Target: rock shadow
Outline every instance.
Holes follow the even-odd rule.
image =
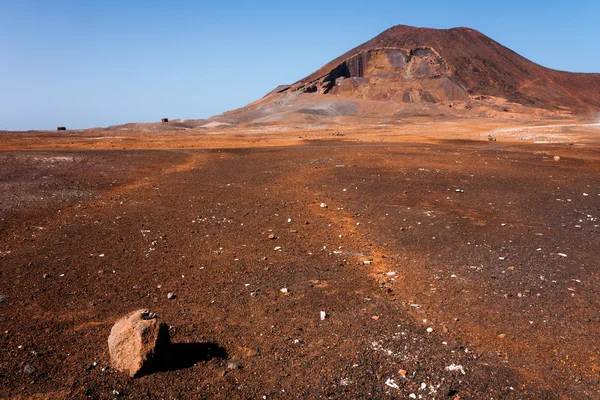
[[[200,343],[171,343],[162,358],[156,371],[154,372],[165,371],[173,371],[193,367],[196,363],[208,361],[214,358],[221,359],[227,359],[228,355],[226,349],[214,343],[206,342]]]

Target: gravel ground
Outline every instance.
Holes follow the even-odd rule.
[[[504,399],[600,398],[598,347],[600,335],[599,295],[600,153],[596,146],[523,145],[461,141],[430,143],[361,143],[338,140],[316,140],[293,146],[203,150],[39,151],[1,153],[0,298],[0,398],[343,398]],[[110,369],[106,341],[114,320],[139,307],[153,309],[169,326],[180,362],[170,368],[132,380]]]

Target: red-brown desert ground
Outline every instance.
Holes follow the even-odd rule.
[[[0,397],[13,399],[98,398],[378,398],[525,399],[600,398],[599,320],[600,130],[591,120],[507,115],[503,118],[413,117],[391,124],[348,123],[322,126],[278,124],[172,130],[168,124],[79,131],[10,133],[0,134],[0,290],[1,298]],[[140,378],[132,379],[110,368],[107,341],[111,326],[121,316],[140,307],[152,309],[169,325],[179,362]]]

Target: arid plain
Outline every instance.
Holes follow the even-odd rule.
[[[110,398],[116,395],[134,398],[310,398],[419,396],[429,398],[597,398],[599,381],[598,248],[600,201],[600,129],[591,120],[520,118],[407,118],[395,124],[348,123],[318,127],[279,125],[173,130],[166,124],[69,132],[3,133],[0,137],[1,177],[0,253],[2,398]],[[111,326],[118,317],[137,308],[150,308],[169,324],[173,342],[182,347],[179,365],[133,380],[110,369],[106,342]]]

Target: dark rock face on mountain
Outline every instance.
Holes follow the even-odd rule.
[[[548,109],[567,109],[577,111],[600,109],[600,74],[571,73],[547,69],[528,60],[473,29],[457,28],[442,30],[404,26],[399,25],[392,28],[330,62],[312,74],[290,86],[280,87],[275,92],[281,93],[288,92],[334,94],[377,100],[389,99],[401,102],[434,102],[463,100],[483,95],[499,97],[512,102]]]
[[[383,48],[364,51],[352,56],[315,81],[308,81],[292,88],[299,91],[339,94],[381,100],[390,99],[401,102],[418,102],[423,101],[430,102],[462,100],[467,99],[467,89],[453,77],[452,70],[445,61],[433,48],[419,47],[414,49],[392,48]]]

